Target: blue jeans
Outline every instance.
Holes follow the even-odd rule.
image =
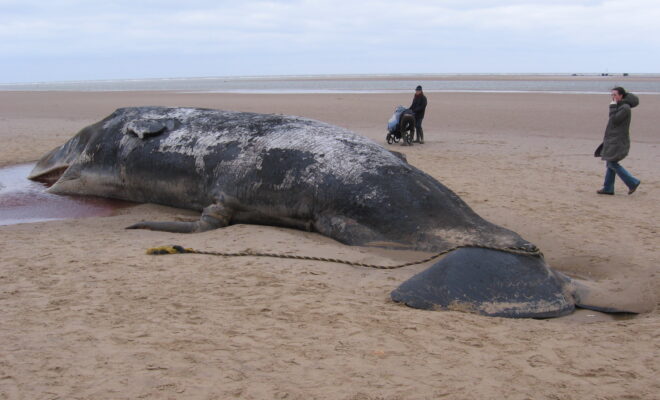
[[[613,193],[614,191],[615,176],[618,175],[628,187],[630,189],[639,185],[640,181],[632,175],[617,162],[607,161],[606,166],[607,167],[603,187],[604,191]]]

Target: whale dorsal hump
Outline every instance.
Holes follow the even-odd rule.
[[[390,152],[391,153],[400,159],[405,163],[408,164],[406,155],[400,152],[395,151],[391,150],[389,150]]]
[[[125,134],[135,135],[141,139],[145,139],[152,136],[156,136],[164,132],[169,129],[172,129],[174,124],[173,121],[165,119],[136,119],[131,121],[126,125]]]

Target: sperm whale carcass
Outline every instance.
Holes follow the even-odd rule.
[[[568,278],[551,270],[540,257],[531,255],[537,248],[514,232],[484,220],[453,192],[432,177],[406,162],[406,158],[346,129],[301,117],[189,108],[137,107],[119,109],[105,119],[83,129],[66,143],[41,157],[28,178],[55,182],[48,191],[58,194],[89,195],[160,204],[200,211],[199,221],[144,221],[128,227],[186,233],[205,231],[239,223],[273,225],[314,231],[348,245],[371,246],[439,252],[462,247],[458,257],[447,257],[430,268],[442,268],[446,259],[452,262],[452,269],[476,271],[470,279],[428,277],[403,285],[392,293],[393,299],[419,308],[462,308],[488,315],[545,317],[568,314],[581,299]],[[538,284],[502,286],[501,290],[490,290],[497,279],[480,280],[478,270],[487,266],[489,274],[500,274],[503,280],[511,280],[511,269],[515,267],[517,279],[526,280],[525,270],[533,271]],[[448,282],[472,290],[458,292],[446,298],[433,295],[433,286],[439,288]],[[491,293],[484,297],[472,296],[468,293]]]

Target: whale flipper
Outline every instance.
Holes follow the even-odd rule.
[[[232,210],[220,204],[213,204],[203,210],[199,220],[195,221],[167,221],[163,222],[149,221],[145,221],[128,226],[126,229],[144,229],[177,233],[194,233],[207,231],[228,226],[233,214]]]

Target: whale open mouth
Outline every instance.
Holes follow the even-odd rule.
[[[70,166],[67,164],[61,165],[53,166],[49,168],[41,170],[37,167],[35,167],[28,177],[28,179],[46,184],[46,185],[51,186],[60,179],[60,178],[68,168]]]

